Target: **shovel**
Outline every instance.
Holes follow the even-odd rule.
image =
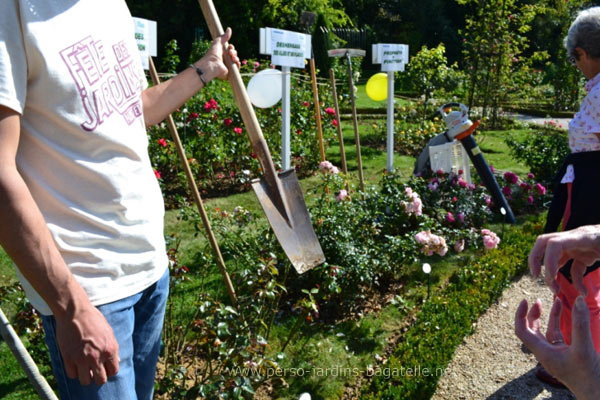
[[[266,142],[248,96],[237,66],[232,61],[226,50],[223,57],[229,72],[228,78],[238,107],[245,125],[254,151],[260,163],[264,176],[258,180],[253,181],[252,186],[275,234],[284,251],[296,270],[300,274],[324,262],[325,258],[313,228],[304,200],[300,186],[293,168],[277,174]],[[221,36],[224,32],[212,0],[199,0],[200,5],[213,39]]]

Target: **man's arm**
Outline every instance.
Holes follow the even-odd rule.
[[[204,85],[194,69],[188,68],[176,76],[156,86],[151,87],[145,90],[142,94],[142,101],[146,126],[157,124],[164,120],[167,116],[183,104],[200,90]],[[224,35],[214,40],[211,47],[203,57],[194,64],[197,68],[203,71],[202,78],[207,83],[214,78],[225,79],[228,73],[228,70],[223,61],[223,56],[224,46],[231,37],[231,30],[229,27]],[[230,44],[228,52],[234,63],[239,66],[239,61],[236,50]]]
[[[78,378],[83,385],[89,384],[92,378],[97,384],[104,384],[107,378],[118,373],[118,345],[111,328],[101,313],[92,305],[83,289],[76,281],[61,256],[48,230],[44,219],[28,188],[17,169],[15,159],[20,137],[20,114],[0,105],[0,203],[5,207],[4,212],[0,213],[0,243],[22,273],[51,308],[57,322],[57,339],[65,365],[67,375],[72,378]]]

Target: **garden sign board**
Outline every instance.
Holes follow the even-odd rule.
[[[291,168],[290,119],[290,112],[291,68],[305,68],[305,58],[311,58],[311,35],[279,29],[269,28],[260,28],[260,54],[271,55],[272,64],[282,67],[282,147],[281,152],[282,168],[284,171]]]
[[[381,63],[382,67],[382,71],[387,72],[388,76],[387,83],[388,83],[387,108],[387,164],[386,168],[389,172],[393,171],[394,135],[394,72],[399,71],[403,72],[408,61],[409,50],[408,45],[402,44],[373,44],[372,49],[372,60],[373,64]]]

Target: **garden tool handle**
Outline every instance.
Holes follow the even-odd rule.
[[[179,136],[175,123],[171,114],[169,114],[166,119],[168,128],[170,132],[185,173],[187,180],[198,210],[200,214],[208,239],[215,255],[217,264],[223,277],[229,296],[233,306],[237,308],[237,297],[231,280],[229,275],[217,241],[215,237],[207,214],[186,155],[185,150]],[[153,84],[156,85],[160,84],[160,79],[154,64],[152,57],[149,57],[149,70]]]
[[[433,118],[438,114],[445,118],[447,115],[445,111],[447,108],[454,107],[459,107],[463,113],[464,115],[468,115],[468,109],[464,104],[456,102],[453,102],[445,104],[438,108],[431,118]]]
[[[232,60],[227,50],[228,44],[226,44],[223,54],[224,61],[229,71],[228,78],[237,104],[248,133],[253,148],[264,172],[267,180],[271,181],[275,184],[276,173],[272,158],[258,121],[255,114],[237,66]],[[213,40],[223,35],[224,31],[215,8],[212,0],[198,0]]]

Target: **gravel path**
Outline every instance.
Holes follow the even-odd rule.
[[[505,291],[497,303],[490,308],[478,320],[475,333],[463,341],[438,384],[433,400],[481,399],[498,400],[538,400],[542,399],[565,400],[576,399],[567,389],[558,389],[542,383],[535,377],[534,373],[537,362],[534,356],[525,348],[514,334],[514,314],[520,301],[525,298],[531,303],[537,298],[542,300],[544,310],[542,320],[546,322],[552,300],[551,293],[542,280],[532,280],[529,275],[525,275]]]

